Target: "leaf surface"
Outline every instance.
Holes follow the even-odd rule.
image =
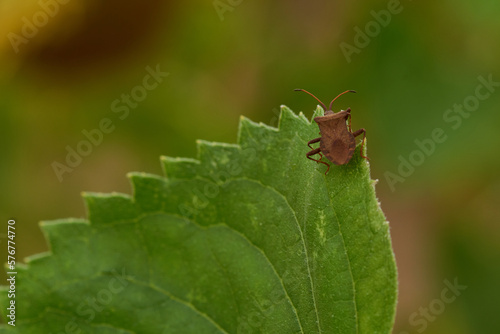
[[[162,157],[165,177],[139,173],[130,174],[134,192],[132,197],[121,194],[84,194],[89,220],[64,219],[40,224],[50,245],[51,253],[29,257],[27,266],[17,266],[16,328],[4,324],[0,332],[45,333],[159,333],[390,333],[394,319],[397,286],[395,265],[387,223],[377,201],[367,162],[359,156],[359,145],[348,165],[331,167],[328,175],[324,176],[325,166],[306,159],[307,141],[318,136],[318,125],[282,106],[279,130],[241,118],[237,145],[198,141],[199,160]],[[1,292],[2,306],[8,305],[7,293]],[[6,316],[6,307],[2,307],[4,321],[10,321]],[[318,107],[315,117],[324,112]]]

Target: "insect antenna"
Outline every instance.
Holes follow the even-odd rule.
[[[334,101],[339,97],[344,94],[349,92],[354,93],[356,93],[356,91],[352,90],[349,90],[345,91],[341,93],[332,100],[329,106],[329,110],[332,110],[332,106]]]
[[[326,112],[327,110],[327,109],[324,103],[321,101],[315,96],[311,93],[303,89],[294,89],[294,91],[301,91],[306,93],[310,95],[318,101],[324,109]]]

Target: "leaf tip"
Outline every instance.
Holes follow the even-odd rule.
[[[161,156],[160,159],[164,175],[169,179],[173,179],[192,178],[197,174],[200,165],[200,161],[196,159],[188,158],[175,157]]]
[[[324,110],[320,105],[317,105],[317,106],[314,112],[312,117],[311,122],[313,121],[315,117],[322,116],[323,116],[325,111]]]

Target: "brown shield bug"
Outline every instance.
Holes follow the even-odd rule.
[[[351,128],[351,109],[343,110],[336,113],[332,112],[332,105],[335,100],[342,95],[349,92],[357,93],[351,89],[340,94],[331,101],[328,109],[319,99],[309,92],[303,89],[295,89],[295,91],[302,91],[310,95],[318,101],[325,111],[324,116],[315,117],[314,120],[319,126],[321,137],[309,141],[308,146],[312,150],[305,155],[309,159],[327,165],[326,175],[329,170],[330,165],[323,161],[321,161],[323,153],[329,161],[336,165],[343,165],[348,163],[351,159],[356,146],[355,137],[363,133],[363,136],[360,153],[362,158],[369,159],[368,157],[363,156],[363,147],[366,136],[366,130],[363,128],[353,132]],[[320,147],[315,149],[310,144],[320,142]],[[311,157],[316,154],[320,154],[320,159],[318,160]]]

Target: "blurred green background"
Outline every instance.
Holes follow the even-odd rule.
[[[131,192],[125,173],[138,170],[161,175],[159,155],[196,157],[196,139],[235,143],[240,114],[258,122],[277,125],[276,113],[282,103],[310,117],[317,103],[306,94],[293,92],[294,87],[310,90],[326,103],[346,88],[359,91],[336,100],[334,110],[352,108],[353,129],[366,128],[373,178],[378,179],[377,193],[390,224],[399,273],[399,302],[394,333],[500,333],[496,312],[500,298],[500,194],[499,159],[500,89],[495,86],[489,97],[479,101],[468,116],[460,116],[461,124],[443,119],[455,104],[473,103],[480,76],[500,83],[500,2],[494,0],[425,2],[421,1],[254,1],[236,0],[175,2],[169,1],[74,0],[70,1],[0,0],[0,83],[1,181],[0,206],[1,220],[17,219],[17,259],[48,250],[38,221],[86,215],[80,192]],[[53,162],[65,163],[68,146],[74,149],[85,137],[82,131],[96,129],[104,118],[110,119],[114,127],[71,172],[63,173],[61,182],[54,171]],[[407,177],[390,186],[386,172],[397,174],[401,159],[418,158],[416,141],[428,139],[435,128],[442,128],[447,141],[435,144],[434,152],[424,157]],[[139,94],[148,67],[170,73],[127,113],[113,111],[112,104],[124,94]],[[446,281],[454,282],[467,286],[452,303],[439,303]],[[6,248],[5,229],[0,236],[0,247]],[[423,315],[428,307],[431,316]]]

